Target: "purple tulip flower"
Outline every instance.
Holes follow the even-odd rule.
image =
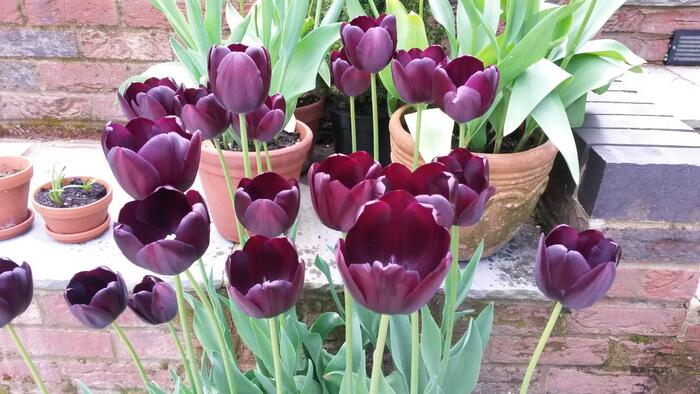
[[[26,311],[31,303],[33,296],[33,279],[31,267],[25,262],[20,266],[11,260],[6,258],[0,258],[0,329],[8,324],[14,319]]]
[[[245,244],[242,250],[237,250],[230,255],[226,263],[226,272],[229,283],[228,291],[231,297],[244,312],[254,318],[271,318],[279,315],[290,309],[300,298],[303,290],[305,265],[298,257],[296,249],[290,240],[284,237],[272,238],[257,235],[250,238]]]
[[[453,60],[443,66],[436,68],[433,86],[433,94],[436,105],[456,122],[462,124],[481,116],[489,109],[496,95],[499,79],[499,70],[493,65],[485,69],[481,61],[473,57],[465,55]]]
[[[354,226],[349,231],[345,240],[339,240],[336,248],[337,264],[344,282],[354,299],[368,309],[381,314],[409,314],[418,310],[434,296],[448,272],[451,256],[449,251],[450,237],[448,230],[436,222],[432,209],[420,203],[406,191],[393,191],[366,205]]]
[[[153,121],[139,117],[124,125],[110,122],[106,125],[102,139],[102,146],[111,169],[121,187],[134,199],[143,199],[160,186],[171,186],[182,191],[189,189],[196,178],[201,152],[201,132],[197,131],[192,135],[183,131],[176,117],[168,117]]]
[[[368,16],[358,16],[349,23],[345,22],[341,25],[341,37],[343,45],[350,63],[357,68],[369,73],[377,73],[384,69],[390,62],[396,49],[397,39],[396,18],[392,15],[383,14],[376,19]]]
[[[488,201],[496,191],[494,187],[489,185],[489,171],[487,159],[475,155],[463,148],[456,148],[449,155],[436,158],[435,161],[444,164],[446,168],[458,181],[457,190],[452,200],[452,204],[455,208],[455,216],[454,225],[461,226],[470,226],[477,223],[481,218]]]
[[[159,278],[151,275],[146,275],[139,284],[134,287],[132,297],[129,298],[128,303],[129,308],[142,320],[146,323],[156,325],[166,323],[170,321],[176,316],[178,309],[176,294],[174,288]]]
[[[209,246],[210,234],[210,219],[204,200],[196,190],[190,190],[185,194],[173,188],[162,187],[144,199],[129,202],[121,209],[118,222],[114,227],[114,237],[117,245],[128,260],[141,267],[161,275],[177,275],[188,269],[192,263],[201,257]]]
[[[284,126],[286,107],[286,102],[284,98],[281,94],[277,94],[267,97],[264,103],[255,110],[246,114],[246,130],[249,137],[260,142],[269,142],[282,130]],[[238,119],[231,119],[231,124],[235,132],[240,136],[240,124]]]
[[[176,96],[182,89],[181,85],[176,84],[174,80],[170,78],[163,78],[161,79],[153,77],[143,82],[132,82],[126,89],[123,95],[119,93],[118,98],[123,114],[128,120],[132,120],[136,118],[145,118],[154,121],[167,116],[176,115],[176,106],[177,100]]]
[[[208,72],[211,89],[218,100],[226,109],[235,114],[245,114],[253,111],[263,104],[269,93],[271,77],[271,66],[269,53],[264,47],[254,46],[248,46],[239,43],[226,46],[218,46],[212,47],[209,53]]]
[[[583,309],[591,306],[605,295],[612,285],[616,275],[616,268],[621,256],[621,249],[615,241],[605,237],[599,230],[587,230],[579,233],[573,228],[567,225],[557,225],[547,236],[541,235],[538,250],[535,269],[535,277],[537,285],[544,295],[553,300],[559,301],[569,309]]]
[[[102,329],[113,323],[127,307],[128,290],[121,275],[112,271],[106,267],[99,267],[89,271],[79,272],[73,276],[66,288],[64,296],[74,317],[87,327],[98,329]]]
[[[418,48],[414,48],[408,51],[402,50],[397,51],[392,62],[392,74],[394,83],[401,99],[408,104],[414,104],[423,103],[430,104],[434,102],[433,82],[436,68],[447,63],[449,59],[442,48],[437,45],[433,45],[424,50]]]
[[[338,89],[345,95],[351,97],[355,97],[364,93],[369,89],[371,82],[371,74],[356,67],[350,64],[345,49],[331,52],[331,65],[333,82]]]
[[[299,182],[295,179],[286,180],[278,174],[273,172],[265,172],[251,179],[247,178],[242,179],[235,194],[235,203],[236,217],[240,219],[241,224],[254,234],[261,235],[271,238],[283,234],[293,225],[299,211],[300,203]]]
[[[312,204],[316,213],[324,225],[337,231],[346,232],[353,226],[362,207],[366,202],[376,199],[384,193],[384,187],[376,178],[381,174],[382,168],[369,154],[363,151],[359,151],[350,155],[338,154],[332,155],[320,163],[315,163],[310,167],[307,178],[311,195]]]
[[[205,88],[193,89],[185,89],[178,97],[180,109],[176,111],[181,118],[182,122],[187,130],[192,133],[196,131],[201,131],[203,139],[213,139],[224,133],[228,128],[230,124],[230,117],[229,112],[221,106],[213,94]]]

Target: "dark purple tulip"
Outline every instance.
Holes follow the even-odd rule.
[[[137,118],[146,118],[155,121],[166,116],[176,115],[176,96],[178,92],[182,90],[182,87],[176,84],[174,80],[170,78],[163,78],[161,79],[153,77],[143,82],[132,82],[126,89],[123,95],[119,93],[118,98],[123,114],[129,120]]]
[[[440,225],[451,228],[455,216],[454,209],[451,203],[456,195],[458,183],[454,176],[448,172],[446,167],[440,163],[433,162],[422,165],[412,172],[405,165],[398,163],[393,163],[383,169],[382,176],[378,179],[386,186],[386,192],[398,190],[404,190],[415,196],[419,202],[432,205],[435,210],[436,219]]]
[[[356,301],[372,311],[383,314],[407,314],[417,311],[432,298],[447,274],[451,258],[449,250],[450,238],[449,231],[435,221],[432,209],[420,203],[406,191],[393,191],[366,205],[354,226],[349,231],[345,240],[339,240],[336,248],[337,264],[345,285]]]
[[[139,284],[134,287],[132,296],[128,301],[128,306],[140,319],[149,324],[156,325],[166,323],[172,320],[176,315],[178,311],[177,300],[175,291],[169,284],[154,276],[146,275]]]
[[[617,243],[609,238],[605,238],[601,232],[596,230],[587,230],[579,233],[573,228],[567,225],[557,225],[547,236],[541,235],[538,250],[535,269],[535,277],[537,285],[544,295],[561,303],[569,309],[583,309],[591,306],[605,295],[613,283],[616,275],[616,268],[621,256],[621,249]]]
[[[218,100],[226,109],[235,114],[248,113],[253,111],[263,104],[269,93],[271,74],[270,56],[266,48],[257,46],[248,46],[239,43],[226,46],[218,46],[212,47],[209,53],[208,72],[211,89]]]
[[[11,260],[6,258],[0,258],[0,329],[8,324],[15,318],[24,313],[31,303],[33,295],[33,279],[31,267],[25,262],[20,266]]]
[[[269,142],[283,129],[286,109],[286,102],[284,98],[281,94],[276,94],[268,97],[262,105],[255,110],[246,114],[247,135],[253,139],[262,142]],[[235,132],[240,136],[240,124],[237,117],[231,120],[231,124]]]
[[[255,234],[272,238],[281,235],[293,225],[298,213],[300,205],[299,182],[295,179],[286,180],[278,174],[273,172],[265,172],[251,179],[247,178],[242,179],[235,194],[235,205],[236,215],[242,225]]]
[[[226,263],[226,272],[229,283],[228,291],[231,297],[244,312],[254,318],[272,318],[290,309],[300,299],[303,289],[305,264],[299,259],[296,249],[290,240],[284,237],[272,238],[257,235],[250,238],[245,244],[242,250],[237,250],[230,255]]]
[[[469,226],[475,224],[480,220],[488,201],[496,191],[494,187],[489,185],[489,171],[487,159],[474,155],[464,148],[456,148],[449,155],[436,158],[435,161],[444,164],[447,169],[458,181],[457,190],[452,200],[455,210],[455,216],[454,225],[461,226]]]
[[[183,131],[177,117],[168,117],[153,121],[139,117],[123,125],[111,122],[106,125],[102,139],[102,146],[111,169],[121,187],[134,199],[143,199],[160,186],[171,186],[183,191],[191,187],[196,177],[201,153],[201,132],[197,131],[192,135]]]
[[[351,97],[355,97],[364,93],[369,89],[371,82],[371,74],[351,65],[348,59],[345,49],[340,50],[331,52],[331,65],[333,78],[333,82],[340,91],[347,96]]]
[[[435,104],[454,120],[458,123],[462,124],[481,116],[489,109],[496,95],[499,79],[499,72],[494,64],[485,69],[481,61],[473,57],[464,55],[435,70],[435,79],[433,85],[433,94]]]
[[[338,154],[332,155],[320,163],[314,163],[310,168],[307,176],[313,206],[322,223],[326,226],[337,231],[346,232],[353,226],[361,208],[366,202],[376,199],[384,193],[384,187],[376,178],[381,174],[382,168],[369,154],[363,151],[359,151],[350,155]]]
[[[371,73],[377,73],[384,69],[390,62],[396,49],[397,39],[396,18],[392,15],[382,14],[377,19],[367,16],[358,16],[349,23],[344,22],[341,27],[341,37],[343,45],[350,63],[359,69]]]
[[[98,267],[90,271],[79,272],[73,276],[66,288],[64,296],[74,317],[87,327],[98,329],[104,328],[111,324],[127,308],[128,290],[121,275],[112,271],[106,267]]]
[[[224,133],[230,125],[230,114],[219,103],[213,94],[208,92],[207,88],[200,88],[198,89],[187,89],[178,95],[179,104],[182,108],[178,111],[185,128],[190,132],[201,131],[203,139],[213,139]]]
[[[203,199],[197,191],[191,190],[185,194],[169,187],[162,187],[144,199],[129,202],[121,209],[118,222],[114,227],[114,238],[122,253],[134,264],[161,275],[177,275],[188,269],[192,263],[201,257],[209,246],[210,232],[210,222],[207,208]]]
[[[424,50],[418,48],[414,48],[408,51],[402,50],[397,51],[392,62],[392,70],[393,80],[400,97],[405,102],[409,104],[425,103],[429,104],[434,102],[433,84],[436,67],[446,64],[449,59],[442,48],[437,45],[433,45]]]

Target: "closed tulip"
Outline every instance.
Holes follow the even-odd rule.
[[[235,194],[235,205],[236,215],[242,225],[254,234],[269,237],[275,237],[284,233],[293,225],[298,213],[300,205],[299,182],[295,179],[286,180],[278,174],[273,172],[265,172],[251,179],[247,178],[242,179]]]
[[[125,125],[110,122],[106,125],[102,139],[102,146],[111,169],[121,187],[134,199],[143,199],[160,186],[170,186],[183,191],[191,187],[196,177],[201,153],[201,132],[196,131],[191,135],[183,131],[176,117],[169,117],[153,121],[142,118],[134,119]]]
[[[229,284],[228,290],[231,297],[244,312],[254,318],[269,318],[277,316],[293,307],[301,297],[304,281],[304,263],[299,259],[296,249],[290,240],[284,237],[272,238],[257,235],[252,237],[247,241],[242,250],[237,250],[230,255],[226,263],[226,272]]]
[[[462,124],[474,119],[486,113],[495,98],[499,80],[499,72],[495,65],[485,68],[481,61],[473,57],[465,55],[453,60],[443,66],[436,68],[435,73],[435,79],[433,83],[433,94],[436,105],[456,122]]]
[[[203,139],[213,139],[224,133],[228,128],[230,124],[230,114],[219,103],[213,94],[208,92],[207,88],[200,88],[198,89],[187,89],[178,96],[179,103],[177,104],[182,108],[178,111],[185,128],[190,132],[201,131]]]
[[[197,191],[191,189],[186,194],[170,187],[162,187],[142,200],[131,201],[121,209],[118,220],[114,227],[114,237],[117,245],[128,260],[141,267],[161,275],[176,275],[185,271],[204,254],[209,245],[210,235],[210,222],[207,208],[203,199]]]
[[[176,115],[177,100],[176,96],[182,89],[181,85],[176,84],[174,80],[170,78],[163,78],[161,79],[153,77],[143,82],[132,82],[126,89],[123,95],[119,93],[118,98],[123,114],[128,120],[132,120],[136,118],[146,118],[155,121],[169,115]]]
[[[396,49],[397,39],[396,18],[392,15],[383,14],[376,19],[368,16],[359,16],[348,23],[344,22],[341,27],[341,39],[350,64],[363,71],[370,73],[377,73],[386,67],[391,60]]]
[[[393,191],[366,205],[354,226],[349,231],[345,240],[339,240],[336,250],[338,268],[348,290],[356,301],[368,309],[381,314],[409,314],[418,310],[433,297],[447,274],[451,257],[449,252],[450,236],[448,230],[436,222],[431,208],[420,203],[406,191]]]
[[[404,102],[411,104],[423,103],[428,104],[433,103],[434,99],[433,84],[436,67],[447,64],[448,58],[443,49],[437,45],[433,45],[424,50],[418,48],[414,48],[408,51],[402,50],[397,51],[392,62],[392,74],[394,83],[399,95]]]
[[[0,328],[8,324],[14,319],[26,311],[31,303],[33,295],[33,279],[31,267],[25,262],[20,266],[11,260],[6,258],[0,258]]]
[[[75,274],[68,284],[64,296],[74,317],[87,327],[101,329],[106,327],[116,320],[127,307],[128,291],[124,281],[120,274],[114,272],[106,267],[99,267],[89,271],[83,271]]]
[[[616,268],[621,255],[621,249],[615,241],[605,237],[599,230],[587,230],[579,233],[573,228],[567,225],[558,225],[547,236],[541,235],[538,248],[535,270],[535,277],[537,285],[544,295],[553,300],[559,301],[565,306],[572,309],[583,309],[591,306],[605,295],[613,283],[616,275]]]
[[[159,278],[151,275],[143,276],[142,281],[134,287],[133,294],[128,301],[128,306],[140,319],[149,324],[156,325],[166,323],[172,320],[176,315],[178,311],[177,300],[175,290],[168,284]]]
[[[253,111],[262,105],[269,94],[271,71],[270,55],[265,47],[253,46],[248,46],[239,43],[226,46],[214,46],[209,53],[208,67],[209,81],[212,90],[218,101],[229,111],[235,114],[245,114]]]
[[[436,158],[437,162],[444,164],[446,168],[456,179],[458,183],[452,202],[455,209],[454,225],[461,226],[469,226],[477,223],[481,218],[488,201],[496,191],[495,187],[489,185],[489,171],[487,159],[474,155],[464,148],[456,148],[449,155]]]
[[[382,169],[380,164],[372,159],[370,155],[362,150],[349,155],[339,154],[332,155],[320,163],[315,163],[310,167],[307,178],[311,195],[312,204],[316,213],[324,225],[337,231],[346,232],[353,226],[361,208],[366,202],[376,199],[384,193],[384,186],[375,179],[381,174]]]
[[[286,102],[284,98],[281,94],[277,94],[268,97],[262,105],[255,110],[246,114],[247,135],[251,138],[260,142],[269,142],[283,129],[284,125],[286,106]],[[235,132],[240,136],[240,124],[238,119],[234,119],[231,123]]]
[[[350,64],[345,49],[331,52],[331,65],[333,82],[338,89],[345,95],[351,97],[355,97],[364,93],[369,89],[371,81],[371,74]]]

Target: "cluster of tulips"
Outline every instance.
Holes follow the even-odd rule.
[[[197,366],[180,275],[187,275],[200,300],[212,314],[212,302],[189,270],[196,261],[204,272],[201,259],[209,245],[210,223],[206,202],[192,187],[198,167],[202,139],[212,139],[218,149],[218,137],[232,125],[247,157],[247,131],[257,144],[266,142],[281,130],[285,115],[284,99],[278,95],[269,96],[270,60],[264,48],[237,44],[211,48],[209,59],[209,86],[186,90],[169,79],[152,79],[130,85],[120,99],[128,124],[108,123],[101,143],[108,161],[121,187],[135,199],[123,206],[113,232],[115,241],[127,260],[160,276],[172,276],[176,288],[150,274],[134,287],[131,297],[121,275],[103,266],[74,275],[64,293],[72,314],[85,325],[98,330],[111,325],[126,344],[147,387],[150,383],[135,350],[114,320],[128,307],[148,324],[168,324],[176,339],[193,392],[205,393],[196,374]],[[457,298],[459,227],[477,224],[494,190],[489,184],[488,161],[460,147],[449,154],[412,170],[398,163],[383,167],[367,153],[361,151],[346,155],[333,155],[311,166],[307,176],[313,208],[324,225],[342,234],[335,247],[337,263],[346,290],[345,305],[346,341],[352,343],[353,301],[380,315],[369,393],[377,394],[382,376],[381,366],[390,315],[409,315],[417,330],[419,312],[445,282],[447,313],[442,369],[450,353]],[[241,232],[242,247],[228,255],[225,268],[230,299],[251,318],[268,319],[277,393],[285,391],[279,359],[278,317],[293,308],[302,295],[305,269],[289,233],[297,218],[301,198],[298,180],[285,179],[269,169],[252,179],[248,162],[245,177],[231,194],[237,220],[250,234]],[[342,27],[344,50],[332,56],[335,81],[349,95],[357,94],[391,60],[397,87],[406,101],[423,106],[434,102],[461,123],[483,112],[491,103],[499,72],[465,56],[449,62],[440,47],[394,52],[396,37],[393,15],[376,18],[360,17]],[[558,302],[526,376],[525,388],[562,305],[574,309],[587,308],[604,296],[613,282],[621,248],[595,230],[580,232],[562,224],[540,239],[534,277],[543,294]],[[0,326],[6,326],[19,342],[10,322],[27,309],[32,297],[32,274],[28,263],[20,266],[7,259],[0,259]],[[223,356],[229,390],[235,391],[233,365]],[[184,349],[170,322],[179,312]],[[217,337],[223,355],[232,351],[217,324]],[[417,364],[412,363],[410,392],[418,393]],[[26,358],[41,391],[47,392],[34,365]],[[346,374],[353,376],[352,352],[346,351]],[[419,350],[417,336],[410,346],[414,356]],[[349,393],[353,391],[351,378],[345,385]]]

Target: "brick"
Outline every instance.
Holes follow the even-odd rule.
[[[40,310],[35,299],[29,306],[28,309],[19,316],[12,321],[13,325],[38,325],[42,324],[42,320]]]
[[[62,373],[73,379],[78,379],[92,389],[107,389],[111,392],[122,392],[126,390],[134,390],[134,392],[141,392],[143,383],[131,360],[81,360],[69,360],[62,362]],[[172,388],[168,368],[178,368],[177,364],[165,361],[157,362],[146,360],[143,363],[146,374],[166,390]]]
[[[615,307],[598,305],[587,309],[573,312],[565,318],[565,333],[603,334],[610,335],[635,335],[672,336],[678,335],[686,316],[686,310],[682,308],[673,309],[655,308]]]
[[[30,25],[64,25],[69,24],[92,25],[108,25],[112,26],[118,24],[118,16],[116,6],[113,0],[25,0],[25,11],[27,15],[27,20]]]
[[[602,37],[607,38],[615,39],[621,42],[631,49],[634,53],[651,62],[658,62],[663,60],[668,49],[670,35],[664,35],[637,33],[605,33]]]
[[[657,338],[645,336],[631,336],[627,339],[621,340],[610,340],[609,357],[605,364],[610,369],[626,369],[630,367],[641,369],[661,368],[674,369],[697,368],[692,360],[696,360],[700,355],[700,342],[694,341],[680,341],[674,338]]]
[[[0,386],[4,383],[14,386],[24,382],[33,383],[33,378],[29,370],[24,361],[20,358],[5,358],[0,361]],[[50,386],[54,386],[62,381],[61,377],[60,362],[52,360],[45,360],[33,358],[33,360],[42,377],[44,383]]]
[[[640,32],[645,33],[666,34],[670,34],[674,31],[680,29],[696,29],[700,28],[700,10],[696,7],[664,7],[660,9],[654,8],[644,9],[643,14],[643,21],[640,26]]]
[[[33,57],[58,57],[65,58],[76,57],[78,54],[75,36],[74,32],[64,31],[57,31],[30,29],[22,29],[12,28],[10,29],[0,29],[0,53],[6,57],[20,57],[24,56]]]
[[[510,366],[499,364],[493,364],[485,363],[481,365],[481,370],[479,376],[479,382],[473,393],[491,394],[496,393],[518,393],[526,370],[525,366]],[[545,378],[549,367],[545,365],[538,365],[530,384],[529,392],[534,394],[543,392]]]
[[[507,303],[498,302],[494,310],[494,323],[492,331],[494,335],[537,335],[542,332],[549,318],[553,304],[537,302]]]
[[[608,348],[608,339],[594,339],[574,337],[551,337],[548,342],[541,356],[540,364],[557,365],[582,365],[597,366],[602,365],[607,356]],[[498,336],[491,336],[486,352],[487,361],[491,362],[516,364],[514,363],[527,364],[537,344],[539,337]]]
[[[0,119],[8,120],[13,119],[17,120],[30,119],[90,119],[90,102],[88,96],[70,95],[56,93],[50,94],[28,93],[0,93]]]
[[[696,271],[684,271],[645,269],[627,268],[623,266],[618,268],[615,282],[608,293],[608,297],[641,300],[673,301],[684,303],[688,301],[696,292],[700,278],[700,272]]]
[[[603,27],[601,31],[608,32],[638,32],[643,18],[641,11],[636,7],[622,7],[613,15]]]
[[[72,62],[68,63],[54,62],[40,62],[37,67],[40,82],[43,88],[48,91],[53,90],[75,92],[115,92],[124,80],[145,70],[148,65],[107,62]]]
[[[0,81],[0,90],[23,91],[30,91],[37,90],[39,85],[36,64],[29,62],[4,61],[0,63],[0,73],[3,77]]]
[[[117,97],[116,94],[94,94],[90,96],[91,102],[91,117],[94,119],[104,123],[104,122],[112,120],[117,121],[126,121],[116,101]]]
[[[19,9],[19,5],[17,0],[0,0],[0,23],[7,24],[19,24],[23,23],[22,16]]]
[[[651,263],[687,264],[691,267],[700,263],[700,229],[693,225],[675,224],[668,226],[662,224],[658,227],[638,226],[629,223],[621,224],[612,222],[596,225],[597,229],[601,230],[609,237],[616,240],[620,245],[623,251],[622,262]]]
[[[694,324],[688,326],[684,338],[690,340],[695,340],[700,341],[700,324]]]
[[[79,33],[79,40],[81,49],[84,57],[95,59],[112,59],[121,60],[128,59],[150,61],[172,60],[172,56],[168,38],[168,32],[164,31],[137,31],[139,32],[118,31],[86,30]]]
[[[125,24],[132,27],[169,28],[169,23],[162,13],[153,7],[150,0],[122,0],[122,9],[124,21]]]
[[[134,329],[124,329],[124,331],[131,342],[138,351],[140,357],[144,359],[168,359],[175,360],[180,358],[176,348],[174,340],[165,326],[159,327],[151,326],[149,327]],[[115,344],[116,353],[119,358],[126,359],[130,359],[130,356],[126,348],[122,343],[116,333],[112,333],[112,338]]]
[[[59,356],[88,358],[93,357],[113,357],[114,355],[109,335],[106,331],[92,330],[85,329],[81,330],[74,330],[43,327],[39,328],[18,328],[17,331],[31,356]],[[17,355],[13,342],[7,333],[3,330],[0,334],[0,347],[6,355]]]
[[[565,393],[569,394],[598,392],[601,393],[643,393],[656,392],[657,387],[654,381],[647,376],[631,375],[623,375],[601,374],[590,372],[581,371],[574,369],[551,368],[548,374],[545,393]]]

